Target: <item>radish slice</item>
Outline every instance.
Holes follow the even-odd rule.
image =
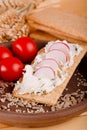
[[[62,51],[55,49],[50,51],[46,54],[46,58],[52,58],[56,60],[58,64],[63,63],[63,64],[67,62],[67,58],[63,51]]]
[[[37,64],[36,68],[39,68],[45,66],[51,67],[54,71],[55,71],[59,70],[57,69],[61,67],[57,64],[56,60],[55,60],[51,58],[47,58],[49,59],[45,59]]]
[[[60,50],[64,52],[67,58],[67,61],[71,60],[70,59],[69,53],[70,49],[68,45],[62,42],[58,42],[53,44],[49,47],[48,51],[56,49]]]
[[[57,42],[53,44],[49,47],[48,52],[50,50],[57,49],[61,50],[65,52],[69,53],[70,49],[68,45],[65,43],[61,42]]]
[[[44,66],[45,67],[40,67],[39,70],[38,68],[34,74],[34,76],[37,76],[39,78],[43,78],[54,79],[55,78],[55,74],[54,70],[50,67]]]

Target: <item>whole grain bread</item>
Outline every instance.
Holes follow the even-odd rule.
[[[35,40],[48,42],[49,41],[57,40],[58,38],[52,35],[47,33],[44,31],[37,30],[35,31],[31,33],[30,32],[30,37],[34,39]]]
[[[49,93],[40,95],[32,93],[30,94],[31,93],[22,94],[18,94],[18,91],[20,91],[20,88],[16,90],[14,88],[13,94],[15,97],[22,98],[30,101],[34,101],[40,103],[46,104],[50,106],[53,105],[54,105],[58,102],[57,101],[66,87],[69,81],[78,65],[81,61],[81,60],[84,56],[87,50],[87,46],[83,46],[83,49],[80,53],[80,54],[74,57],[74,62],[73,66],[72,66],[67,69],[66,68],[66,73],[67,71],[68,75],[64,81],[61,85],[57,86]],[[44,48],[42,49],[38,52],[39,54],[44,52]]]
[[[63,33],[52,28],[49,28],[44,26],[30,21],[29,24],[30,22],[29,26],[30,24],[30,28],[33,28],[33,30],[37,30],[38,29],[40,31],[44,31],[42,32],[50,34],[50,36],[53,36],[57,38],[57,39],[64,40],[65,39],[69,42],[83,44],[87,44],[87,42],[82,40],[79,40],[79,38],[75,38],[70,35],[71,36],[68,36]],[[45,41],[45,40],[44,39],[44,41]]]
[[[59,37],[59,35],[67,37],[71,37],[72,39],[76,39],[80,41],[87,42],[87,19],[73,14],[62,12],[64,11],[59,11],[59,9],[57,8],[52,7],[52,8],[50,7],[48,8],[47,8],[38,12],[32,13],[32,14],[27,16],[27,18],[30,25],[31,23],[33,27],[34,23],[36,25],[38,25],[44,28],[45,26],[45,31],[49,29],[51,29],[55,31],[57,33],[53,33],[53,35]],[[51,31],[47,32],[51,34],[53,32]],[[41,28],[39,28],[39,30],[44,30]],[[38,27],[37,28],[38,30]]]

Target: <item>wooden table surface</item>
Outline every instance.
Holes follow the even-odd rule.
[[[68,121],[57,125],[47,127],[39,128],[19,128],[6,125],[2,124],[0,124],[0,130],[87,130],[87,112],[86,112],[82,114],[77,117],[75,117]]]

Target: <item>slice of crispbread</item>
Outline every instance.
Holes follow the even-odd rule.
[[[87,43],[87,42],[86,42],[83,40],[81,40],[72,36],[73,35],[67,35],[69,36],[66,35],[62,32],[58,30],[51,28],[49,28],[40,24],[36,23],[35,23],[32,21],[28,22],[30,23],[30,27],[33,27],[35,31],[36,30],[42,31],[51,35],[55,37],[57,37],[57,39],[64,40],[65,39],[70,42],[75,43],[79,43],[84,44],[82,43]],[[45,39],[44,40],[45,42]]]
[[[36,40],[48,42],[50,41],[54,41],[58,39],[58,38],[43,31],[37,30],[33,32],[30,34],[30,37]]]
[[[34,101],[40,103],[46,104],[50,106],[53,105],[54,105],[58,102],[57,101],[66,87],[70,79],[78,65],[81,61],[81,60],[84,56],[87,50],[87,46],[83,46],[83,50],[81,51],[79,55],[74,57],[74,62],[73,66],[69,67],[66,71],[68,75],[67,76],[65,80],[61,85],[57,86],[52,90],[54,91],[49,92],[51,93],[40,95],[35,95],[34,93],[30,94],[28,93],[24,94],[20,94],[16,93],[20,90],[18,89],[19,90],[14,90],[13,93],[14,96],[20,98],[26,99],[30,101]],[[38,52],[41,53],[45,50],[43,49],[42,49]]]
[[[48,8],[47,8],[38,12],[32,14],[27,16],[27,18],[28,22],[32,21],[37,24],[44,26],[47,28],[50,28],[57,31],[61,33],[62,32],[64,36],[71,37],[75,39],[78,39],[82,41],[87,42],[87,19],[85,18],[83,18],[79,16],[72,14],[61,11],[58,8],[50,7]]]

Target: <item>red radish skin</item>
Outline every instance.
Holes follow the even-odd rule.
[[[70,50],[70,49],[69,45],[64,42],[58,42],[58,45],[60,43],[65,45],[65,47],[66,45],[69,50]]]
[[[54,49],[52,50],[48,52],[47,51],[46,58],[52,58],[56,60],[58,64],[63,63],[64,65],[67,61],[67,58],[64,52],[57,49]]]
[[[70,49],[68,45],[64,43],[60,42],[61,43],[56,43],[52,44],[48,50],[49,51],[54,50],[52,49],[57,49],[63,51],[65,54],[67,58],[67,61],[71,60],[70,59],[69,53]]]
[[[52,49],[53,46],[57,45],[59,46],[57,46],[58,48],[59,50],[61,48],[61,46],[65,48],[66,48],[67,51],[70,51],[70,48],[66,43],[62,42],[57,42],[53,43],[49,48],[48,51]],[[57,48],[53,48],[56,49],[57,49]]]
[[[39,68],[45,66],[51,67],[54,71],[57,71],[59,67],[60,70],[60,65],[57,64],[57,61],[51,58],[47,58],[49,59],[45,59],[38,63],[36,67],[37,70]]]
[[[43,78],[54,79],[55,77],[55,72],[51,67],[43,66],[45,67],[41,67],[35,71],[34,76],[37,76],[39,78]]]

